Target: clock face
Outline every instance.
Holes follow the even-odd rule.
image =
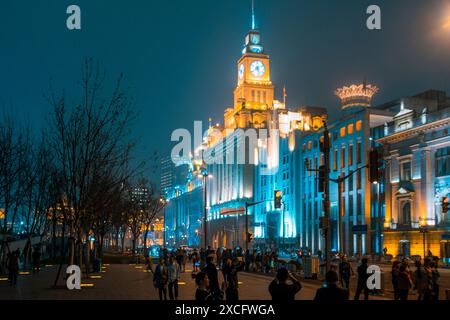
[[[242,79],[244,75],[244,66],[242,63],[239,67],[239,78]]]
[[[258,60],[255,61],[250,64],[250,70],[254,77],[260,77],[264,75],[265,73],[265,67],[264,63]]]
[[[251,36],[251,40],[252,44],[259,44],[260,40],[260,39],[259,35],[252,34],[254,35]]]

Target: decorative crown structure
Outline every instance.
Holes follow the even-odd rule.
[[[342,109],[345,109],[356,106],[365,107],[370,107],[371,105],[372,97],[379,91],[378,87],[371,85],[366,85],[364,82],[363,84],[346,86],[339,88],[335,91],[335,95],[339,97],[341,100]]]

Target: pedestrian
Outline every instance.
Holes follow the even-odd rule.
[[[178,263],[176,263],[172,257],[170,258],[169,259],[169,263],[167,268],[168,270],[168,283],[169,299],[172,300],[178,300],[178,282],[180,278],[181,269]]]
[[[8,253],[7,258],[7,269],[8,267],[9,276],[10,286],[16,285],[17,283],[18,274],[19,270],[19,254],[20,254],[18,250]]]
[[[431,282],[429,277],[426,272],[422,269],[422,266],[420,261],[416,261],[415,266],[416,266],[416,270],[413,275],[414,277],[414,287],[416,291],[417,289],[418,300],[426,300],[426,301],[430,300],[431,296]]]
[[[200,301],[213,301],[212,296],[209,290],[208,291],[209,284],[209,280],[207,274],[203,272],[198,272],[195,277],[195,281],[197,288],[195,294],[195,300]]]
[[[413,284],[411,279],[410,274],[407,270],[405,264],[401,264],[398,271],[397,279],[398,295],[398,299],[402,301],[404,301],[408,300],[409,291]]]
[[[33,273],[39,273],[40,269],[40,261],[41,253],[38,247],[35,247],[33,253],[32,252],[32,257]]]
[[[364,290],[364,300],[367,301],[368,299],[369,294],[369,290],[367,286],[367,282],[368,276],[367,272],[368,266],[368,260],[367,258],[363,258],[360,265],[358,266],[357,271],[358,277],[357,284],[357,288],[355,293],[354,300],[359,300],[360,295],[363,290]]]
[[[159,297],[160,300],[167,300],[167,295],[168,275],[168,271],[167,267],[165,263],[165,259],[161,256],[160,261],[155,270],[153,277],[153,283],[156,289],[158,289]]]
[[[349,300],[349,293],[348,288],[346,289],[339,288],[337,285],[338,279],[338,274],[334,271],[327,271],[325,278],[326,281],[325,286],[318,289],[315,296],[314,301],[323,302],[343,302]]]
[[[276,278],[270,283],[269,287],[269,291],[272,297],[273,301],[281,302],[294,301],[295,299],[295,295],[300,291],[302,287],[300,282],[285,268],[281,268],[277,270]],[[288,280],[292,281],[289,285]]]
[[[350,263],[348,261],[347,255],[342,255],[342,260],[339,265],[339,274],[340,278],[341,286],[346,289],[349,289],[350,278],[354,273]]]
[[[222,271],[224,279],[223,289],[225,289],[226,301],[239,301],[238,282],[238,278],[237,273],[244,269],[244,264],[242,261],[238,261],[235,263],[229,258],[226,263],[223,267]]]
[[[219,246],[219,248],[217,248],[216,253],[216,257],[217,265],[220,269],[222,266],[222,250]]]
[[[399,292],[399,288],[398,284],[399,282],[398,278],[399,272],[399,263],[398,261],[394,261],[392,265],[391,274],[391,279],[393,287],[394,295],[394,300],[398,300],[400,299]]]
[[[435,262],[431,262],[429,266],[431,275],[432,299],[433,300],[439,300],[439,285],[438,280],[440,276],[437,265]]]
[[[220,300],[221,298],[221,291],[219,285],[218,277],[218,273],[216,265],[214,263],[214,257],[209,255],[206,259],[206,267],[202,269],[202,272],[206,273],[208,277],[209,282],[209,286],[208,288],[214,299]]]

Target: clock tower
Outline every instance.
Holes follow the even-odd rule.
[[[264,53],[264,49],[262,45],[261,36],[258,30],[252,29],[247,34],[245,38],[245,44],[242,57],[238,60],[237,67],[237,86],[234,92],[234,110],[237,112],[244,108],[255,110],[267,110],[273,108],[274,90],[270,77],[270,59],[268,55]]]

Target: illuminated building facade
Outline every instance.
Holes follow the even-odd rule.
[[[355,172],[343,182],[340,194],[336,182],[330,181],[330,218],[332,251],[346,252],[351,255],[380,252],[382,245],[380,241],[382,232],[383,210],[377,205],[382,201],[383,185],[381,180],[378,185],[374,185],[369,182],[367,168],[359,169],[366,166],[369,150],[375,147],[374,138],[379,136],[379,126],[392,119],[391,113],[371,106],[372,97],[378,90],[375,86],[360,84],[338,89],[335,93],[341,100],[342,117],[337,121],[328,123],[331,144],[330,155],[330,179],[336,180],[340,176],[346,176],[350,173]],[[324,249],[324,241],[320,226],[320,218],[324,215],[322,206],[323,194],[318,188],[318,171],[308,171],[305,164],[308,160],[310,170],[318,170],[320,166],[324,164],[323,155],[320,149],[320,140],[323,136],[323,129],[317,132],[309,133],[297,132],[296,137],[296,144],[295,155],[297,170],[295,179],[298,183],[296,190],[297,207],[299,218],[297,228],[300,235],[300,247],[309,249],[314,253]],[[356,231],[354,226],[367,226],[367,231]],[[342,236],[339,231],[339,215],[341,214]]]
[[[385,105],[386,108],[396,112],[393,120],[379,129],[384,130],[384,137],[378,140],[384,147],[384,155],[386,162],[386,214],[384,238],[384,242],[389,254],[407,256],[428,254],[429,250],[434,256],[439,256],[447,261],[450,256],[450,218],[448,213],[444,213],[442,209],[442,200],[450,195],[450,100],[443,91],[431,90],[418,95],[401,99]],[[424,243],[424,235],[421,231],[426,230]]]

